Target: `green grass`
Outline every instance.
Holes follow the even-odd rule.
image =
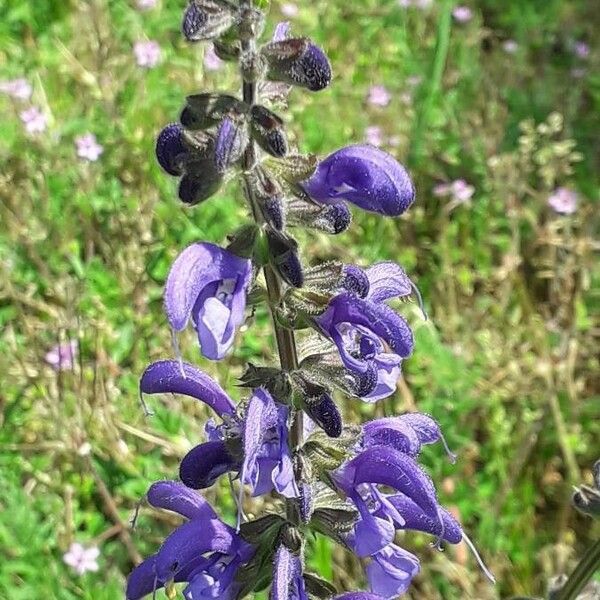
[[[600,530],[569,507],[570,486],[590,477],[589,468],[600,452],[600,389],[598,385],[598,268],[591,257],[597,232],[600,92],[600,50],[594,44],[600,16],[585,0],[478,0],[472,22],[458,26],[449,15],[454,2],[441,0],[425,11],[402,9],[393,0],[320,0],[303,4],[293,31],[313,36],[329,52],[335,73],[334,86],[316,95],[293,91],[286,119],[299,148],[323,154],[364,137],[365,126],[378,124],[398,145],[388,149],[411,169],[419,199],[406,217],[392,221],[356,212],[352,230],[336,238],[310,235],[303,250],[312,263],[330,257],[364,264],[383,259],[398,260],[419,283],[431,320],[422,323],[414,304],[402,308],[416,330],[417,350],[405,366],[405,380],[396,395],[375,407],[347,401],[344,412],[349,421],[416,408],[436,417],[461,460],[453,467],[435,446],[423,453],[423,461],[440,488],[441,500],[456,511],[500,582],[493,590],[461,550],[433,553],[422,536],[407,536],[405,545],[422,555],[423,569],[409,595],[415,599],[501,598],[516,594],[542,594],[550,577],[569,570]],[[220,241],[248,216],[234,184],[195,210],[182,210],[175,198],[175,182],[160,172],[153,159],[154,137],[163,125],[177,118],[184,94],[214,88],[236,91],[238,83],[233,65],[215,73],[203,73],[202,47],[185,45],[178,31],[183,1],[164,0],[158,9],[142,13],[127,1],[0,0],[0,80],[25,75],[35,87],[32,102],[50,115],[49,130],[34,138],[25,135],[18,115],[23,105],[0,96],[0,367],[0,600],[119,598],[135,552],[150,553],[174,524],[144,508],[134,531],[127,527],[136,505],[153,479],[176,476],[177,461],[199,437],[207,413],[191,401],[153,397],[154,418],[144,419],[137,399],[137,379],[149,361],[171,354],[169,333],[162,310],[162,286],[171,261],[185,244],[195,240]],[[234,382],[248,359],[267,362],[275,357],[267,317],[260,310],[253,326],[239,338],[234,355],[224,364],[201,363],[237,396]],[[310,566],[346,590],[364,583],[356,562],[321,537],[311,541]],[[100,573],[77,578],[61,560],[72,540],[100,544]],[[73,372],[54,373],[43,361],[48,348],[66,338],[79,338],[82,358]],[[448,201],[431,194],[435,183],[463,178],[476,187],[471,203],[448,210]],[[579,190],[580,207],[574,216],[560,219],[545,206],[549,192],[560,184]],[[163,50],[162,64],[148,72],[135,67],[131,45],[141,38],[157,39]],[[92,130],[106,149],[98,163],[83,163],[75,157],[74,136]],[[383,83],[394,94],[390,106],[379,110],[364,103],[370,84]],[[225,484],[207,492],[228,520],[235,509]],[[569,49],[577,38],[592,43],[591,57],[582,62]],[[181,342],[186,357],[198,361],[191,334]],[[520,44],[516,55],[507,55],[500,45],[508,37]],[[85,441],[93,447],[89,460],[77,452]],[[270,24],[281,17],[274,3]],[[571,70],[582,67],[583,77],[574,79]]]

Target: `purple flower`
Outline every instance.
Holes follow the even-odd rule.
[[[217,55],[214,48],[214,45],[210,44],[205,50],[204,57],[203,61],[204,67],[207,71],[216,71],[222,68],[224,62]]]
[[[183,592],[185,598],[200,600],[219,598],[226,600],[235,600],[240,589],[240,585],[235,578],[238,569],[250,560],[254,553],[254,548],[243,540],[233,529],[221,521],[207,502],[182,484],[174,481],[162,481],[153,484],[147,495],[149,503],[153,506],[175,512],[188,519],[167,538],[156,553],[145,560],[133,570],[128,579],[126,594],[127,600],[139,600],[173,581],[188,583]]]
[[[82,544],[75,542],[70,546],[68,551],[63,556],[63,561],[79,575],[83,575],[87,572],[94,572],[98,571],[99,567],[97,560],[100,554],[100,550],[96,547],[85,548]]]
[[[385,86],[381,85],[374,85],[370,87],[368,96],[367,101],[370,105],[374,106],[383,107],[387,106],[391,100],[391,95]]]
[[[235,411],[235,405],[226,392],[210,377],[192,365],[174,360],[161,360],[149,365],[144,372],[140,380],[140,393],[150,394],[163,393],[180,394],[192,397],[206,404],[221,417],[225,415],[233,415]]]
[[[0,92],[4,93],[13,98],[19,100],[28,100],[32,94],[32,88],[30,83],[25,78],[18,78],[13,80],[1,81],[0,84]]]
[[[309,600],[302,575],[302,562],[300,557],[293,553],[283,545],[280,545],[275,554],[273,577],[273,581],[269,600]]]
[[[77,151],[77,155],[81,158],[91,161],[96,161],[104,151],[103,147],[98,143],[95,135],[91,133],[89,133],[75,137],[75,143]]]
[[[390,155],[369,145],[358,144],[345,147],[333,153],[320,162],[313,176],[303,184],[305,190],[314,201],[325,204],[335,204],[345,200],[358,206],[363,209],[388,216],[399,216],[409,208],[415,199],[415,190],[407,171]]]
[[[576,211],[578,202],[578,194],[573,190],[563,187],[559,187],[548,197],[548,205],[556,212],[560,214],[570,215]]]
[[[250,485],[254,496],[265,494],[275,489],[285,497],[294,497],[298,495],[287,437],[288,407],[275,403],[270,394],[262,388],[255,389],[241,416],[235,413],[233,402],[222,388],[206,374],[191,365],[173,360],[152,363],[143,374],[140,383],[140,392],[148,394],[163,393],[176,393],[191,396],[207,404],[224,420],[219,426],[211,423],[207,427],[208,441],[193,448],[183,459],[180,466],[180,475],[183,482],[191,488],[198,489],[209,487],[223,473],[239,470],[241,483]]]
[[[224,357],[233,344],[235,333],[243,321],[246,302],[246,294],[252,279],[252,264],[250,260],[238,257],[214,244],[206,243],[194,243],[186,248],[173,263],[166,282],[164,300],[167,317],[174,332],[180,332],[187,326],[190,317],[197,332],[202,355],[212,360],[218,360]]]
[[[45,131],[47,124],[47,116],[37,107],[33,106],[25,110],[20,113],[20,118],[24,125],[27,132],[32,135]]]
[[[452,11],[452,15],[455,20],[459,23],[465,23],[471,20],[473,15],[472,11],[469,7],[465,6],[456,6]]]
[[[134,53],[138,66],[149,69],[155,67],[159,63],[161,56],[161,49],[159,45],[156,41],[151,40],[147,41],[137,41],[134,45]]]
[[[384,341],[394,354],[401,358],[409,357],[414,346],[412,333],[406,321],[385,304],[379,304],[361,299],[347,291],[332,298],[326,311],[315,319],[320,330],[335,343],[346,367],[352,371],[360,373],[366,372],[377,357],[384,352]]]
[[[368,126],[365,130],[365,141],[373,146],[378,147],[382,146],[384,143],[383,136],[383,132],[380,126],[372,125],[374,126]]]
[[[368,448],[374,446],[389,446],[414,458],[418,456],[423,445],[431,444],[441,441],[452,463],[456,462],[456,455],[449,448],[439,426],[435,420],[427,415],[419,413],[409,413],[399,416],[382,418],[367,422],[363,426],[362,448]]]
[[[49,365],[57,371],[67,370],[71,370],[74,368],[78,352],[78,340],[70,340],[70,341],[58,344],[46,353],[45,360]]]

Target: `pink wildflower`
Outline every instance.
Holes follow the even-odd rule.
[[[382,107],[386,106],[390,103],[391,99],[391,95],[385,86],[381,85],[374,85],[370,87],[368,96],[367,101],[370,105]]]
[[[74,367],[78,351],[78,340],[71,340],[69,341],[55,345],[45,356],[45,360],[51,367],[57,371],[66,370],[72,370]]]
[[[548,205],[556,212],[560,214],[570,215],[576,211],[578,202],[578,194],[573,190],[563,187],[558,187],[548,198]]]
[[[0,84],[0,91],[15,99],[22,100],[28,100],[32,94],[32,88],[29,82],[23,78],[18,78],[13,80],[1,81]]]
[[[25,110],[20,113],[20,118],[24,125],[27,132],[32,135],[43,132],[47,126],[47,116],[37,107],[33,106]]]
[[[206,46],[203,63],[206,70],[209,71],[215,71],[220,69],[223,65],[223,61],[218,57],[212,44]]]
[[[91,161],[96,161],[103,152],[104,150],[103,146],[98,143],[95,135],[91,133],[89,133],[75,137],[75,143],[77,151],[77,155],[81,158]]]
[[[383,145],[383,140],[382,131],[379,126],[368,126],[365,130],[365,140],[370,144],[378,147]]]
[[[99,548],[95,547],[86,548],[81,544],[76,542],[71,544],[70,548],[63,556],[64,562],[74,570],[78,575],[82,575],[88,572],[94,572],[98,571],[99,567],[97,560],[100,554]]]
[[[159,62],[161,55],[161,50],[159,45],[156,41],[151,40],[147,41],[139,41],[134,44],[134,53],[138,66],[149,69],[155,67]]]
[[[452,14],[455,20],[460,23],[466,23],[471,20],[473,15],[472,11],[469,7],[465,6],[458,6],[453,9]]]

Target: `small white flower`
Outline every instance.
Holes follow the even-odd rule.
[[[503,42],[502,47],[504,51],[508,54],[514,54],[518,51],[519,47],[518,43],[514,40],[512,39],[508,39]]]
[[[82,575],[88,572],[95,572],[99,570],[99,566],[97,562],[100,552],[97,547],[91,547],[86,549],[82,544],[76,542],[71,544],[68,552],[63,555],[64,562],[74,570],[77,574]]]

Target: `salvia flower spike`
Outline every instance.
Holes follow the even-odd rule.
[[[454,463],[438,422],[429,415],[414,413],[378,418],[359,426],[344,422],[343,395],[372,404],[395,393],[403,362],[412,355],[415,337],[397,302],[414,296],[427,319],[419,289],[401,266],[389,260],[365,267],[336,261],[313,265],[294,237],[298,229],[338,236],[351,227],[351,205],[383,216],[396,217],[405,213],[415,201],[415,189],[407,170],[391,155],[366,144],[348,145],[323,158],[298,153],[282,111],[293,87],[318,92],[332,83],[331,64],[323,49],[308,38],[292,35],[288,22],[277,25],[269,40],[260,41],[266,23],[264,12],[250,0],[189,0],[182,17],[182,31],[188,42],[210,41],[218,58],[237,63],[242,81],[240,94],[190,90],[177,122],[166,125],[156,137],[156,159],[166,174],[179,179],[177,195],[189,208],[212,198],[225,183],[238,178],[252,220],[240,223],[224,248],[214,241],[197,240],[179,251],[165,280],[164,311],[171,329],[174,357],[151,362],[140,378],[139,394],[145,414],[150,415],[143,398],[171,393],[200,401],[215,414],[206,424],[204,438],[195,440],[179,464],[179,481],[159,481],[151,485],[145,498],[152,508],[174,512],[186,519],[128,577],[126,599],[139,600],[164,588],[169,599],[175,596],[180,585],[185,600],[240,600],[270,586],[269,600],[391,600],[406,592],[421,566],[418,558],[397,544],[397,531],[417,531],[433,536],[435,544],[466,542],[487,576],[494,581],[460,524],[439,502],[434,484],[418,461],[428,445],[441,442]],[[235,342],[259,303],[266,303],[272,316],[279,365],[248,365],[240,380],[238,403],[204,370],[206,360],[219,361],[234,351]],[[325,535],[362,559],[369,591],[343,591],[307,569],[305,536],[310,532]],[[224,523],[200,493],[225,476],[237,507],[237,528]],[[190,324],[195,331],[202,362],[199,366],[183,360],[178,341]],[[249,497],[267,496],[258,515],[248,507]]]

